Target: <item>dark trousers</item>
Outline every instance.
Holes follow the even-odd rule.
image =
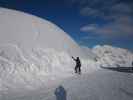
[[[81,66],[77,65],[75,67],[75,73],[79,73],[80,75],[81,71]]]

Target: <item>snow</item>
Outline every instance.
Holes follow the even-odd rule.
[[[4,8],[0,8],[0,43],[3,44],[3,43],[6,44],[11,43],[9,44],[14,44],[27,51],[31,51],[34,48],[43,48],[45,49],[50,48],[54,49],[58,51],[65,51],[69,53],[70,55],[77,56],[86,57],[85,55],[80,48],[73,39],[69,36],[68,36],[66,32],[65,32],[57,26],[49,21],[42,19],[38,17],[21,12],[13,10],[6,9]]]
[[[92,59],[95,60],[97,56],[95,55],[97,54],[93,53],[92,49],[84,46],[81,46],[82,51],[88,56],[89,56],[90,60]]]
[[[131,67],[132,65],[133,57],[133,53],[125,49],[120,48],[116,47],[113,47],[108,45],[104,45],[102,46],[99,45],[95,46],[92,50],[92,51],[97,57],[95,58],[99,61],[96,62],[101,66],[106,67]]]
[[[4,8],[0,8],[0,62],[0,90],[3,91],[14,91],[33,90],[43,86],[45,84],[50,84],[50,82],[49,81],[67,77],[73,76],[75,63],[72,59],[71,56],[78,56],[81,58],[83,66],[84,66],[83,72],[86,73],[90,70],[86,70],[88,66],[87,64],[90,62],[93,64],[95,62],[84,58],[88,58],[90,57],[85,55],[85,54],[75,41],[71,38],[61,29],[59,27],[48,21],[25,13],[13,10],[6,9]],[[90,67],[90,69],[94,70],[95,69]]]
[[[63,87],[66,93],[66,96],[67,100],[107,100],[132,100],[133,98],[133,89],[132,85],[133,79],[133,74],[116,72],[111,71],[107,70],[98,70],[100,71],[95,71],[95,73],[80,75],[82,76],[77,75],[67,79],[65,79],[61,81],[57,81],[51,85],[44,85],[44,86],[40,88],[35,90],[22,92],[23,91],[15,92],[15,91],[10,93],[5,92],[4,91],[2,100],[57,100],[59,99],[56,99],[55,91],[57,88],[58,90],[61,85]],[[66,97],[61,97],[64,98]],[[64,100],[66,99],[61,99]],[[54,82],[53,80],[52,82]]]
[[[122,73],[116,72],[105,70],[99,70],[101,71],[96,71],[96,72],[91,74],[85,75],[79,76],[81,77],[76,77],[70,78],[61,83],[64,87],[66,90],[68,94],[67,96],[68,100],[102,100],[132,100],[133,98],[133,89],[132,85],[133,79],[133,75],[128,73]],[[68,80],[69,82],[69,83],[67,82]]]
[[[0,70],[0,77],[2,81],[3,88],[9,87],[7,88],[13,90],[21,88],[31,89],[35,89],[41,86],[46,83],[47,78],[56,79],[56,77],[68,77],[73,76],[74,68],[75,64],[74,61],[72,61],[71,57],[65,52],[57,52],[56,50],[52,49],[44,49],[37,48],[33,50],[28,55],[28,57],[25,57],[21,49],[16,46],[16,45],[9,44],[5,45],[5,44],[0,46],[0,65],[1,63]],[[92,65],[96,65],[94,61],[82,59],[82,64],[84,68],[82,70],[83,73],[87,73],[91,71],[95,70],[95,68],[91,67]],[[90,68],[88,65],[88,64],[90,64]],[[89,71],[88,68],[88,66],[89,67]],[[63,74],[62,75],[62,76],[59,75]]]
[[[85,47],[81,47],[61,29],[59,27],[48,21],[25,13],[13,10],[6,9],[4,8],[0,8],[0,70],[0,100],[56,100],[55,90],[61,91],[58,87],[62,86],[66,94],[67,100],[112,100],[132,100],[133,94],[132,81],[133,83],[132,73],[124,72],[119,72],[108,69],[103,69],[99,67],[101,66],[108,68],[113,67],[131,67],[131,63],[133,59],[133,54],[127,50],[110,46],[97,46],[92,49]],[[74,73],[75,62],[72,60],[71,56],[79,56],[81,60],[82,68],[82,74],[80,75]]]

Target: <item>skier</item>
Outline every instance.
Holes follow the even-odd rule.
[[[76,63],[75,69],[75,73],[77,73],[81,74],[81,62],[78,56],[76,59],[72,56],[72,58]]]

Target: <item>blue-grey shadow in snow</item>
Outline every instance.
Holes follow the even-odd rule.
[[[54,94],[55,92],[56,100],[67,100],[67,93],[63,86],[60,85],[60,86],[56,88]]]

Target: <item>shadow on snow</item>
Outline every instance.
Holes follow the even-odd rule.
[[[65,89],[61,84],[60,86],[59,86],[56,88],[54,94],[55,92],[56,100],[67,100],[67,93]]]
[[[131,67],[102,67],[101,65],[101,68],[110,70],[120,72],[129,73],[133,73],[133,68]]]

